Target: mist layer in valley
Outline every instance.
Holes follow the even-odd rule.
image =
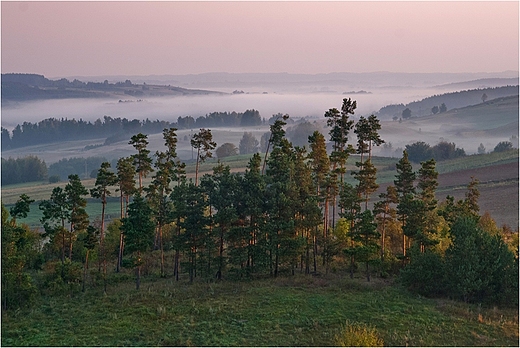
[[[24,122],[36,123],[47,118],[83,120],[93,122],[106,116],[119,118],[176,122],[179,117],[191,116],[195,118],[215,112],[243,112],[250,109],[258,110],[262,118],[266,120],[278,113],[289,114],[295,122],[304,117],[317,130],[328,133],[323,115],[330,108],[340,108],[344,97],[358,101],[354,119],[375,113],[385,106],[393,104],[406,104],[432,96],[460,90],[464,86],[492,86],[509,81],[517,82],[519,78],[511,78],[509,73],[497,79],[474,75],[466,77],[488,78],[465,82],[452,75],[423,75],[405,74],[394,81],[398,86],[388,86],[394,75],[381,73],[364,85],[354,79],[348,84],[341,80],[332,81],[325,78],[332,76],[311,75],[322,79],[315,84],[291,82],[272,80],[266,93],[267,84],[257,80],[242,83],[235,81],[235,85],[247,87],[243,90],[233,89],[230,81],[228,90],[221,77],[205,86],[198,79],[191,81],[197,87],[210,88],[212,84],[227,93],[223,95],[204,95],[140,98],[124,95],[119,99],[53,99],[10,103],[2,108],[2,127],[12,131],[15,126]],[[470,107],[455,109],[449,105],[446,113],[410,119],[402,122],[393,121],[390,116],[381,117],[381,135],[387,145],[376,150],[375,155],[400,156],[405,145],[418,141],[424,141],[433,146],[441,141],[453,142],[469,154],[476,153],[481,143],[490,152],[498,142],[512,140],[514,147],[518,145],[518,99],[497,104],[483,103],[478,95]],[[103,144],[105,139],[91,139],[74,142],[34,146],[2,151],[2,157],[21,157],[29,154],[36,155],[50,164],[64,158],[98,156],[104,156],[110,160],[134,153],[127,141],[85,150],[85,146]],[[245,131],[252,132],[258,140],[270,128],[266,125],[254,128],[211,129],[218,146],[228,141],[238,146],[241,137]],[[193,156],[188,138],[199,129],[188,129],[178,131],[179,139],[178,154],[181,159],[188,160]],[[149,138],[151,151],[162,149],[163,143],[162,134],[151,134]],[[356,142],[352,133],[350,143]],[[185,86],[191,82],[186,76]]]

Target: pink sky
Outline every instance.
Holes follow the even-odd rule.
[[[108,75],[191,74],[210,72],[268,72],[313,73],[390,71],[395,72],[495,72],[519,69],[519,2],[466,2],[227,2],[1,2],[1,69],[3,73],[12,72],[38,73],[48,77]]]

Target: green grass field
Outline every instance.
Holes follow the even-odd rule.
[[[347,322],[374,328],[386,346],[518,346],[518,310],[486,308],[453,301],[421,298],[410,294],[399,286],[380,279],[374,279],[369,283],[360,279],[351,279],[346,275],[332,275],[320,277],[298,275],[294,276],[244,282],[196,283],[191,285],[169,279],[145,280],[139,292],[130,281],[110,287],[105,296],[99,288],[72,296],[46,297],[31,309],[2,313],[2,346],[332,346],[336,345],[335,337]]]

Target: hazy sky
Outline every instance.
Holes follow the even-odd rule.
[[[209,72],[268,72],[313,73],[390,71],[395,72],[494,72],[519,69],[519,1],[499,2],[450,1],[434,2],[269,2],[56,2],[1,2],[1,72],[22,72],[43,74],[48,77],[95,75],[193,74]]]

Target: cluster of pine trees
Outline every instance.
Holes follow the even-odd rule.
[[[362,272],[368,281],[375,274],[386,276],[403,268],[404,275],[417,273],[422,276],[403,276],[406,285],[428,295],[444,294],[465,300],[483,300],[491,291],[498,301],[518,292],[518,241],[510,243],[517,248],[511,251],[499,232],[492,235],[479,216],[477,180],[470,181],[466,198],[456,202],[450,197],[440,204],[436,201],[437,174],[434,159],[422,162],[419,170],[414,172],[405,150],[397,165],[396,180],[375,200],[373,196],[379,186],[376,182],[377,171],[372,162],[372,150],[385,142],[379,137],[380,123],[376,116],[360,117],[356,123],[351,118],[357,105],[350,99],[344,99],[341,109],[331,108],[325,114],[333,149],[327,153],[325,136],[316,130],[308,139],[309,149],[294,146],[286,138],[284,129],[288,115],[279,116],[270,127],[270,137],[264,159],[258,152],[252,156],[244,173],[232,173],[229,167],[219,163],[210,174],[205,174],[199,179],[199,164],[211,156],[216,146],[209,129],[202,129],[192,137],[191,144],[197,153],[195,179],[187,179],[184,165],[176,155],[177,136],[175,128],[164,129],[165,151],[157,151],[153,159],[148,148],[147,136],[141,133],[133,136],[130,142],[137,151],[134,155],[119,160],[113,172],[109,162],[104,162],[98,171],[94,190],[87,191],[77,175],[70,175],[67,187],[53,189],[50,199],[40,202],[47,249],[42,262],[54,262],[54,275],[63,283],[85,283],[90,253],[97,255],[99,273],[106,290],[108,264],[114,264],[117,271],[124,267],[135,268],[137,290],[140,285],[142,269],[150,266],[150,258],[156,258],[161,277],[172,276],[178,280],[183,274],[191,283],[197,279],[212,280],[235,279],[296,273],[317,274],[346,265],[352,278],[356,272]],[[6,248],[16,248],[18,244],[16,218],[27,214],[30,198],[23,196],[11,210],[11,223],[2,215],[2,225],[10,226]],[[25,265],[2,269],[2,280],[8,290],[24,284],[30,289],[30,281],[20,282]],[[121,218],[105,227],[105,212],[108,196],[119,193]],[[101,202],[101,222],[90,223],[85,210],[88,194]],[[345,183],[347,159],[357,153],[353,176],[356,184]],[[75,254],[81,255],[84,276],[73,278]],[[21,292],[2,292],[6,307],[11,295],[20,301]],[[8,249],[5,255],[10,260],[17,255],[16,250]],[[479,265],[480,274],[464,270]],[[144,185],[144,177],[151,177],[148,186]],[[438,263],[428,262],[434,257]],[[442,291],[435,284],[443,284]],[[76,266],[77,275],[82,267]]]

